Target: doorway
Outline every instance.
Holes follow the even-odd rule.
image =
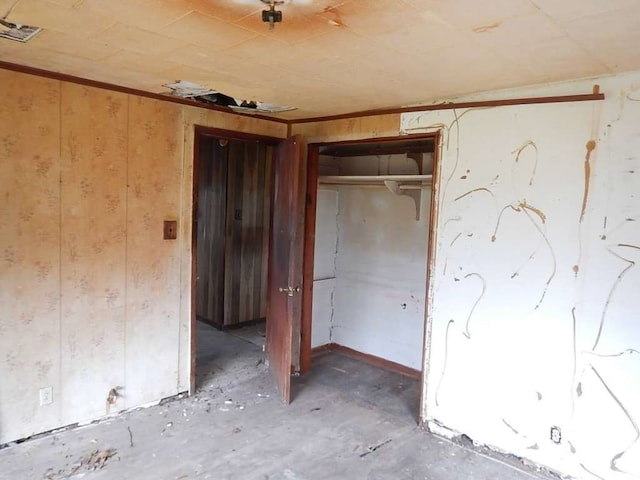
[[[266,316],[269,229],[271,209],[271,176],[273,160],[273,146],[260,141],[239,140],[201,134],[197,139],[198,165],[197,207],[194,227],[196,231],[196,318],[221,330],[234,329],[257,323],[264,323]]]
[[[429,268],[433,259],[432,238],[435,222],[433,177],[437,167],[437,135],[309,145],[308,161],[308,200],[305,251],[305,286],[302,359],[303,371],[309,371],[313,356],[329,351],[336,351],[417,380],[424,378],[423,361],[428,313]],[[414,405],[423,402],[416,397]]]
[[[304,188],[299,188],[305,172],[301,160],[301,140],[297,137],[282,139],[202,127],[195,127],[194,152],[192,252],[191,389],[195,390],[199,353],[201,358],[207,354],[202,341],[198,343],[198,334],[205,324],[257,344],[285,403],[290,402],[290,376],[293,364],[298,362],[302,273],[302,250],[304,207]],[[209,328],[207,336],[219,343],[210,346],[216,353],[230,350],[221,347],[222,338]],[[261,324],[261,330],[247,332],[248,325]],[[255,342],[256,333],[265,340]]]
[[[198,388],[210,381],[212,377],[234,368],[242,357],[260,355],[264,344],[266,313],[272,174],[274,142],[268,139],[239,137],[237,133],[214,130],[198,130],[195,137],[194,182],[194,253],[196,340],[195,356]]]

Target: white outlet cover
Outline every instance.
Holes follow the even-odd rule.
[[[39,389],[39,394],[40,406],[48,405],[52,403],[53,403],[53,394],[52,387],[47,387]]]

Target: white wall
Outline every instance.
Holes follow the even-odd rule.
[[[430,201],[430,189],[424,189],[420,221],[415,221],[415,205],[410,197],[393,195],[385,188],[340,187],[336,190],[318,190],[314,284],[312,346],[335,343],[398,363],[417,370],[421,370],[424,321],[424,306],[426,286],[426,266]],[[340,174],[417,173],[416,162],[405,158],[385,156],[379,158],[361,157],[340,160]]]
[[[338,213],[338,191],[329,189],[318,189],[316,219],[316,239],[314,255],[314,276],[312,322],[312,348],[331,343],[332,322],[333,316],[336,263],[336,255],[338,243],[337,233],[338,229],[337,219]]]
[[[333,322],[333,342],[416,369],[421,370],[424,321],[429,205],[430,190],[425,188],[422,203],[422,215],[420,221],[415,221],[415,206],[411,197],[397,196],[385,189],[340,188],[338,252],[336,274],[335,308]]]
[[[443,131],[436,261],[433,282],[432,330],[425,414],[432,427],[442,425],[476,440],[581,478],[627,479],[640,477],[640,333],[637,261],[640,257],[640,74],[598,79],[607,101],[601,102],[531,105],[405,114],[401,120],[404,133],[438,130]],[[575,82],[545,88],[479,95],[476,99],[590,92],[593,82]],[[549,439],[551,426],[560,427],[563,437],[559,446]]]

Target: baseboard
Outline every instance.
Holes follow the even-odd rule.
[[[221,331],[225,331],[237,329],[262,323],[266,323],[266,318],[262,317],[257,319],[231,324],[225,325],[221,323],[210,320],[200,316],[197,316],[196,319],[201,322],[213,327]]]
[[[315,357],[320,356],[324,354],[329,353],[333,350],[333,346],[337,344],[329,343],[320,346],[314,347],[311,350],[311,358]]]
[[[313,358],[331,352],[337,352],[359,360],[376,367],[389,371],[400,374],[407,377],[418,380],[421,378],[421,371],[413,369],[404,365],[373,355],[364,353],[336,343],[328,343],[311,349],[311,354]]]

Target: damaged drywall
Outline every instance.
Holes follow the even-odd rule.
[[[435,268],[432,277],[431,333],[425,416],[431,422],[468,435],[474,440],[580,478],[625,479],[640,475],[640,333],[636,264],[640,259],[640,232],[638,221],[640,206],[640,142],[637,131],[640,120],[640,73],[596,80],[607,100],[599,102],[531,105],[410,113],[401,116],[403,133],[439,131],[443,134],[439,186]],[[591,91],[593,80],[501,94],[501,96],[526,97]],[[489,99],[497,94],[489,93],[472,99]]]

